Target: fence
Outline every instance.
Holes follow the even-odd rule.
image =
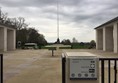
[[[117,66],[118,58],[100,58],[99,61],[101,61],[101,83],[105,83],[105,81],[109,82],[107,83],[114,83],[110,81],[112,80],[111,79],[111,77],[114,81],[114,82],[115,83],[117,83]],[[106,73],[105,75],[105,70],[107,70],[106,68],[108,68],[108,78],[107,80],[105,78]],[[113,72],[111,72],[111,63],[113,66],[114,71],[114,77],[110,76],[113,74]],[[107,60],[107,66],[109,67],[105,67],[105,64]]]

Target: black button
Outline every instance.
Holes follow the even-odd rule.
[[[95,63],[95,61],[91,61],[91,63]]]
[[[73,77],[75,77],[75,74],[73,73],[70,75]]]
[[[85,77],[88,77],[88,74],[85,74]]]
[[[81,74],[78,74],[78,77],[81,77]]]
[[[96,76],[94,75],[96,74],[91,74],[92,77]]]

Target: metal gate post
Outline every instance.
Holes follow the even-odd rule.
[[[114,83],[117,83],[117,61],[115,59],[114,64],[114,77],[115,75]]]
[[[66,63],[66,58],[63,54],[62,56],[62,83],[66,83],[66,82],[65,78],[66,80],[66,75],[64,74],[66,74],[65,71],[66,73],[66,68],[65,61]]]
[[[104,83],[104,60],[101,60],[101,75],[102,73],[101,78],[101,83]]]
[[[3,83],[3,54],[0,54],[0,75],[1,73],[0,79],[0,83]]]

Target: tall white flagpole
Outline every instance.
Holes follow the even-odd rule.
[[[59,1],[57,0],[57,43],[60,43],[59,36]]]

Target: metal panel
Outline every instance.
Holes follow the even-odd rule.
[[[98,59],[96,58],[82,57],[78,57],[80,58],[70,58],[70,79],[74,79],[89,80],[97,80],[97,63]]]

